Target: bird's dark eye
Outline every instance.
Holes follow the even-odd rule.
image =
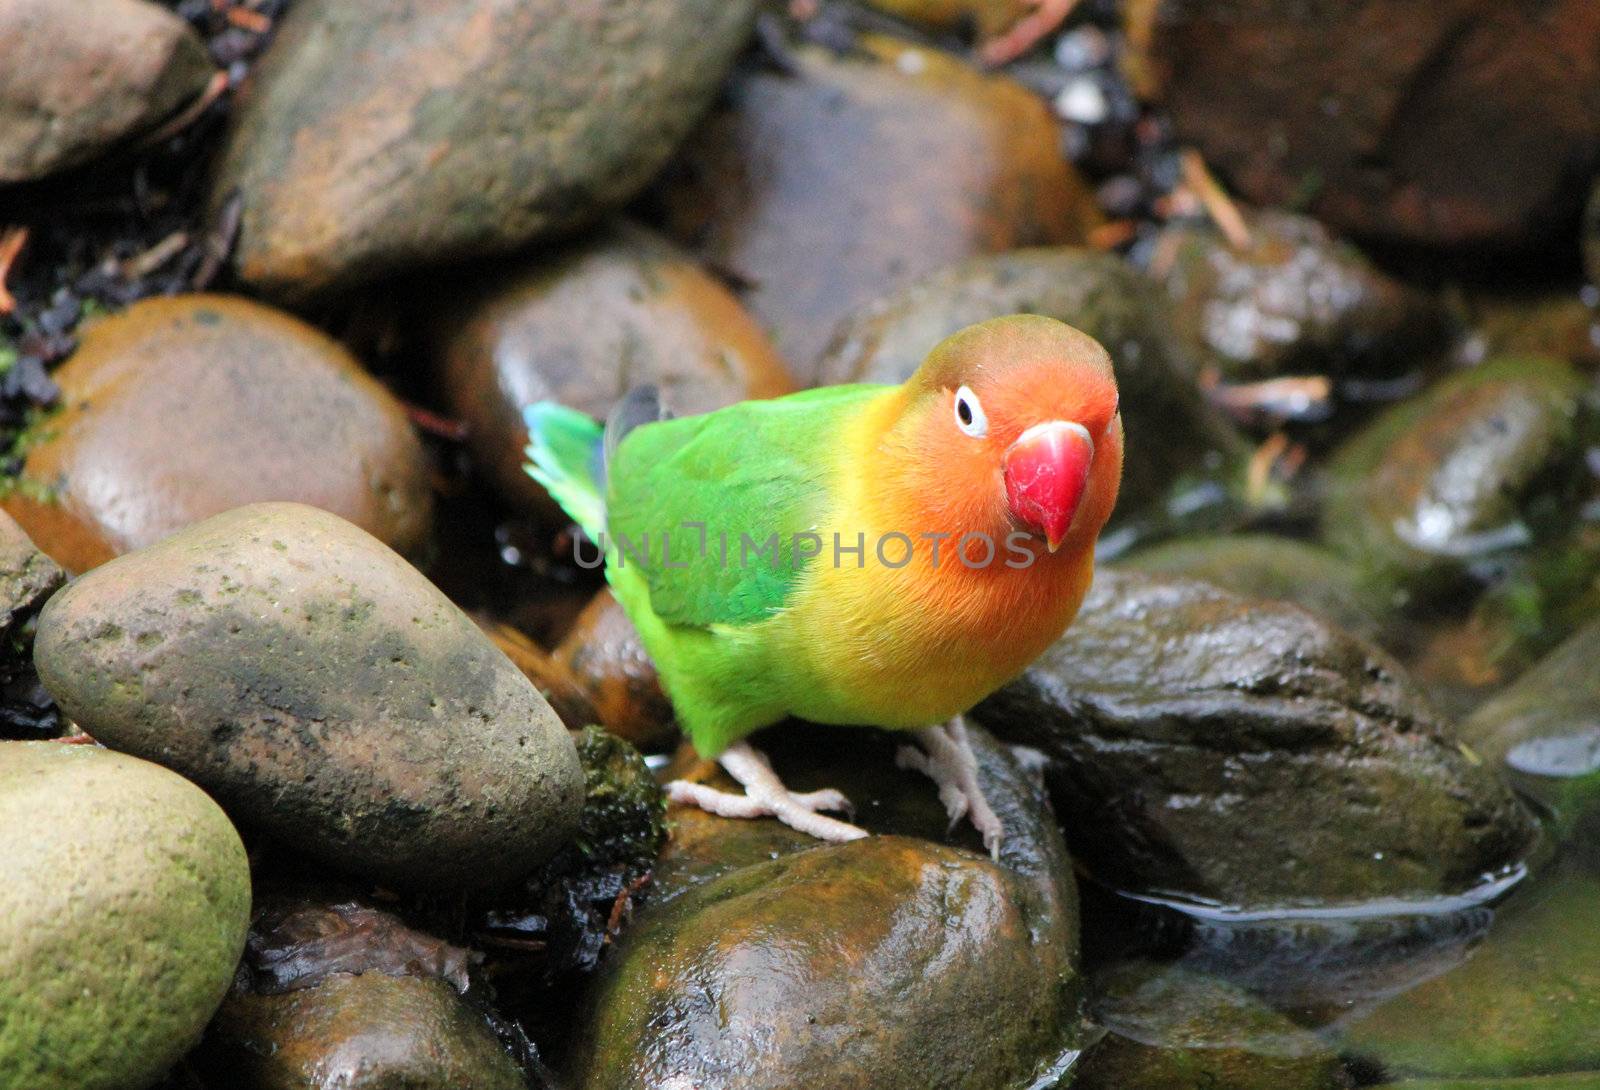
[[[958,426],[963,433],[975,438],[980,438],[986,435],[988,430],[987,418],[977,397],[968,386],[962,386],[957,391],[955,397],[955,415]]]

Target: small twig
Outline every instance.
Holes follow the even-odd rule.
[[[252,33],[263,34],[270,30],[272,25],[271,19],[259,12],[243,7],[232,7],[227,10],[225,18],[232,25]]]
[[[1062,25],[1078,4],[1079,0],[1033,0],[1036,10],[1020,20],[1006,32],[981,44],[978,50],[978,57],[983,64],[990,67],[999,67],[1024,55],[1041,40]]]
[[[7,288],[6,281],[12,267],[27,241],[29,234],[29,229],[23,225],[0,231],[0,314],[9,314],[16,308],[16,301]]]
[[[633,898],[653,880],[653,874],[647,871],[630,882],[618,895],[612,907],[607,923],[605,940],[608,944],[619,931],[624,913]]]
[[[1194,149],[1185,149],[1180,156],[1180,164],[1185,183],[1196,195],[1232,247],[1237,250],[1247,249],[1251,242],[1250,232],[1238,208],[1209,170],[1199,152]]]
[[[233,190],[224,202],[214,225],[203,242],[203,257],[191,280],[191,290],[203,291],[215,280],[231,253],[237,237],[242,217],[242,196],[238,190]]]
[[[196,121],[226,90],[229,84],[229,78],[226,72],[220,70],[214,73],[207,85],[192,103],[137,143],[137,148],[146,148],[159,144],[181,132]]]
[[[1097,226],[1089,232],[1087,241],[1091,247],[1104,251],[1109,251],[1133,239],[1137,231],[1137,223],[1131,220],[1115,220]]]
[[[1214,372],[1202,377],[1202,385],[1211,402],[1235,418],[1244,422],[1260,414],[1280,420],[1311,421],[1325,419],[1330,411],[1334,383],[1327,375],[1289,376],[1247,383],[1227,384],[1216,380]]]
[[[178,229],[144,252],[123,262],[121,270],[123,277],[130,279],[137,279],[147,276],[164,265],[188,246],[190,238],[186,231]]]
[[[432,411],[410,403],[403,403],[408,417],[416,427],[427,433],[452,442],[464,442],[471,432],[467,422],[446,417]]]

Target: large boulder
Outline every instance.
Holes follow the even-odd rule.
[[[1118,507],[1122,513],[1135,512],[1167,493],[1178,480],[1208,473],[1227,478],[1246,458],[1243,441],[1231,425],[1206,403],[1195,384],[1195,364],[1173,335],[1173,314],[1158,290],[1119,257],[1082,248],[1050,247],[976,258],[936,271],[874,301],[841,322],[818,367],[820,382],[902,382],[914,372],[928,352],[947,336],[971,324],[1014,313],[1037,313],[1065,322],[1098,339],[1111,355],[1119,388],[1128,449]]]
[[[517,878],[559,848],[575,830],[584,783],[572,740],[537,690],[465,615],[404,560],[359,528],[310,506],[275,503],[238,508],[100,567],[53,598],[40,618],[35,654],[40,676],[67,714],[105,744],[162,762],[208,788],[237,819],[331,866],[397,886],[483,885]]]
[[[1177,0],[1159,5],[1133,5],[1130,10],[1155,15],[1153,66],[1180,139],[1194,143],[1240,192],[1259,205],[1302,206],[1340,231],[1397,242],[1438,246],[1531,250],[1554,243],[1569,246],[1600,154],[1600,9],[1589,0],[1559,0],[1533,5],[1467,0],[1420,4],[1405,0],[1305,3],[1300,0]]]
[[[939,843],[947,823],[931,780],[893,766],[894,740],[873,732],[793,724],[757,739],[797,791],[827,785],[843,789],[857,806],[857,818],[878,835],[844,845],[822,845],[771,820],[735,821],[680,807],[673,839],[659,865],[653,897],[597,976],[569,1065],[575,1087],[611,1090],[682,1085],[744,1090],[824,1085],[841,1090],[938,1090],[1048,1084],[1080,1049],[1076,895],[1069,862],[1039,787],[984,733],[973,731],[982,783],[1009,833],[999,864],[988,859],[966,828],[953,846]],[[714,766],[686,758],[676,768],[691,778],[727,785]]]
[[[432,506],[427,460],[401,404],[337,342],[290,315],[237,296],[189,295],[145,300],[88,327],[79,348],[54,375],[62,390],[62,411],[47,422],[23,465],[22,478],[38,487],[13,491],[4,504],[43,550],[72,571],[85,571],[116,556],[153,543],[189,524],[245,503],[274,499],[310,503],[350,520],[399,551],[417,556],[429,538]]]
[[[1002,738],[1035,746],[1046,754],[1062,820],[1082,862],[1107,884],[1132,892],[1250,911],[1468,892],[1521,860],[1535,837],[1531,819],[1488,767],[1460,747],[1388,655],[1292,604],[1240,597],[1199,581],[1101,569],[1072,628],[1018,679],[977,707],[972,715]]]
[[[51,0],[0,0],[0,183],[27,181],[93,157],[120,139],[154,125],[202,91],[213,71],[205,46],[187,23],[165,7],[142,0],[82,0],[68,5]]]
[[[300,0],[289,9],[235,112],[212,188],[218,207],[236,190],[242,195],[242,220],[234,264],[242,280],[262,290],[290,296],[363,281],[415,265],[508,250],[541,235],[573,228],[627,199],[654,174],[704,110],[750,30],[754,0],[430,0],[351,7],[337,0]]]
[[[558,508],[524,470],[528,437],[522,414],[526,405],[549,398],[604,420],[616,402],[635,385],[655,384],[678,416],[709,411],[743,399],[775,397],[793,391],[793,382],[766,335],[729,290],[668,241],[629,223],[616,226],[533,261],[484,269],[440,300],[430,294],[431,333],[446,404],[468,425],[468,444],[475,459],[506,499],[555,517]]]
[[[227,990],[244,945],[251,904],[250,874],[244,848],[224,812],[199,788],[158,765],[93,747],[44,742],[0,742],[0,1086],[30,1090],[138,1090],[154,1082],[194,1044]]]
[[[844,316],[927,273],[969,256],[1036,244],[1080,242],[1098,217],[1091,193],[1061,156],[1057,125],[1042,100],[1006,77],[984,74],[937,50],[865,34],[843,55],[813,44],[794,49],[794,72],[749,71],[733,82],[728,105],[716,111],[685,148],[683,161],[663,195],[670,228],[712,266],[735,275],[753,312],[767,324],[798,378],[805,384],[836,323]]]

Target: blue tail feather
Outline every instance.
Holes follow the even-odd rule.
[[[524,408],[524,418],[529,434],[529,443],[525,451],[530,462],[524,468],[532,478],[543,486],[564,510],[592,540],[598,542],[605,525],[603,435],[603,425],[587,415],[552,401],[540,401]]]

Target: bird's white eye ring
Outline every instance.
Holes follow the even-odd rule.
[[[978,398],[970,388],[964,385],[956,391],[954,402],[955,417],[959,428],[965,434],[974,438],[982,438],[988,434],[988,421]]]

